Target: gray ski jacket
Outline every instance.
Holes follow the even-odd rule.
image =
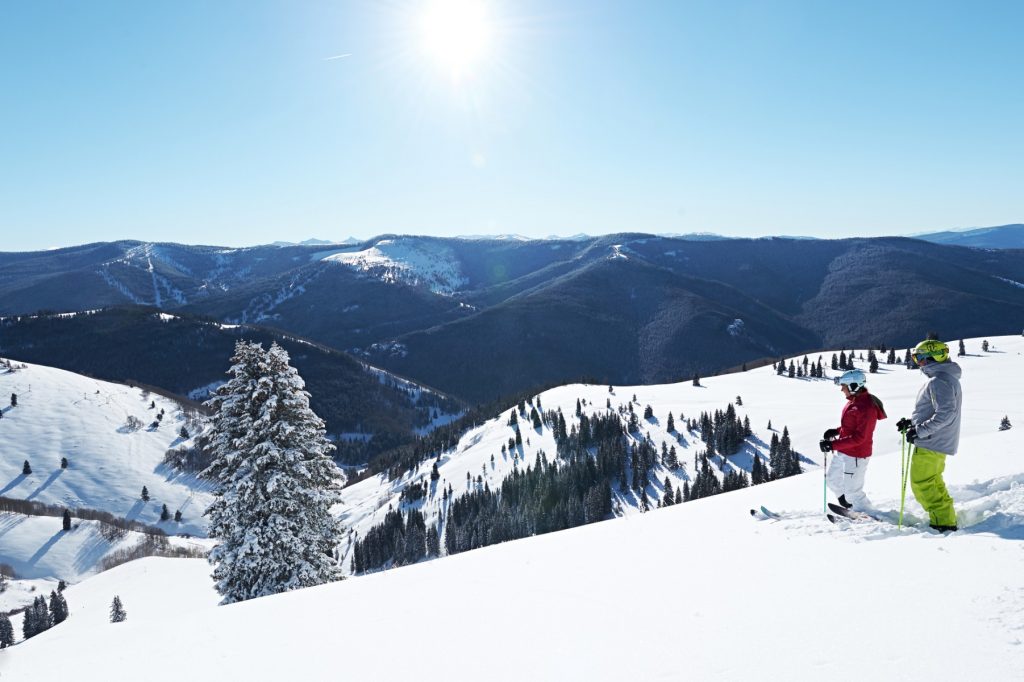
[[[918,394],[912,418],[917,434],[915,445],[946,455],[956,455],[959,443],[962,406],[962,391],[959,379],[963,372],[956,362],[949,361],[942,363],[929,363],[920,370],[929,378]]]

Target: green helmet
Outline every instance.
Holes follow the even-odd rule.
[[[913,352],[914,359],[920,364],[930,359],[936,362],[946,362],[949,358],[949,349],[946,343],[933,339],[929,339],[919,343]]]

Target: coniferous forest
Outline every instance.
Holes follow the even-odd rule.
[[[692,500],[800,473],[799,456],[792,450],[788,428],[773,435],[767,462],[755,454],[751,475],[729,464],[728,457],[738,453],[751,434],[749,420],[738,417],[734,404],[688,421],[678,417],[688,432],[697,433],[707,448],[694,456],[693,468],[677,459],[675,445],[658,447],[648,438],[641,435],[638,417],[632,408],[589,415],[577,409],[578,423],[569,428],[560,410],[541,413],[521,402],[510,414],[508,424],[517,431],[507,446],[515,461],[521,463],[523,456],[521,429],[549,427],[554,433],[557,453],[552,459],[541,449],[530,464],[516,466],[495,490],[479,477],[466,480],[470,490],[456,498],[451,487],[432,476],[429,482],[409,484],[403,491],[399,509],[390,508],[383,521],[354,542],[352,570],[357,573],[415,562],[423,558],[461,552],[497,543],[565,529],[606,519],[630,496],[642,511]],[[653,475],[659,463],[672,470],[683,469],[684,485],[673,492],[669,478],[661,483]],[[438,524],[427,524],[421,505],[440,496]],[[662,491],[649,496],[652,487]]]

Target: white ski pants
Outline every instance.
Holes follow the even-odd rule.
[[[862,509],[870,508],[870,502],[863,490],[866,472],[871,458],[855,458],[839,452],[833,452],[831,462],[827,471],[826,480],[828,487],[837,498],[844,495],[847,502],[853,505],[854,509]]]

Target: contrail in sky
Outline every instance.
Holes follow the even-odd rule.
[[[324,59],[324,61],[338,60],[339,59],[346,58],[352,56],[352,54],[350,53],[343,53],[345,54],[341,54],[329,57]]]

